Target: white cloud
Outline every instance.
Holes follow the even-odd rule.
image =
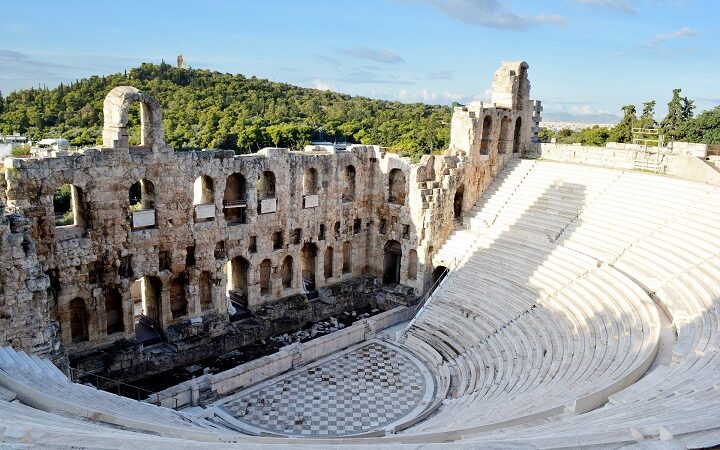
[[[609,114],[609,112],[603,109],[599,108],[595,108],[589,105],[581,105],[577,106],[570,107],[567,111],[573,114],[584,115],[607,114]]]
[[[405,102],[429,102],[434,101],[438,98],[438,94],[425,88],[424,89],[413,91],[406,89],[401,89],[396,97],[397,100]]]
[[[460,93],[454,93],[447,90],[442,93],[442,97],[447,100],[452,101],[458,101],[465,97],[464,96],[464,95]]]
[[[475,101],[479,101],[483,102],[488,103],[491,101],[492,95],[492,90],[491,88],[487,88],[482,94],[479,94],[473,97],[474,102]]]
[[[616,10],[624,13],[631,14],[636,14],[638,11],[633,5],[631,0],[574,0],[576,3],[595,6],[610,9]]]
[[[384,63],[395,63],[404,62],[403,58],[394,51],[387,49],[380,49],[364,47],[354,47],[356,48],[343,49],[339,50],[341,53],[358,58]]]
[[[454,71],[448,70],[440,70],[442,71],[437,71],[429,72],[427,78],[430,80],[450,80],[454,78]]]
[[[396,94],[395,99],[399,101],[406,102],[442,103],[447,103],[455,101],[460,101],[465,98],[464,94],[446,90],[441,93],[425,88],[415,90],[403,88]]]
[[[321,90],[336,91],[335,87],[331,84],[318,79],[313,80],[313,87],[316,89]]]
[[[520,30],[539,25],[565,25],[565,19],[561,16],[552,14],[524,15],[513,12],[505,3],[498,0],[414,0],[427,3],[437,8],[446,14],[468,24],[486,27]]]
[[[648,43],[643,46],[648,47],[655,47],[662,43],[670,40],[687,38],[696,36],[700,33],[688,27],[683,27],[673,32],[665,34],[658,34]]]

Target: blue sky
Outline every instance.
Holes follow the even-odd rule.
[[[181,52],[190,66],[265,78],[305,86],[386,99],[446,104],[488,98],[492,75],[502,60],[526,60],[529,64],[533,98],[543,101],[546,116],[593,117],[604,114],[618,114],[622,105],[657,99],[659,114],[663,114],[673,88],[678,87],[703,110],[720,104],[720,26],[720,1],[714,0],[360,0],[317,0],[99,1],[0,0],[3,20],[0,24],[0,90],[6,94],[12,90],[41,85],[51,86],[90,75],[116,73],[144,61],[173,63]]]

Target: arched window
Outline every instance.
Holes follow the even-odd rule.
[[[195,220],[199,222],[206,221],[211,221],[215,216],[214,193],[214,184],[212,179],[208,176],[200,176],[195,181],[193,187],[193,202],[195,214]]]
[[[211,275],[208,271],[204,271],[200,273],[198,282],[199,284],[199,296],[201,311],[205,311],[213,309],[212,286]]]
[[[104,119],[103,132],[103,148],[129,148],[128,123],[128,112],[131,106],[137,102],[140,106],[140,120],[141,130],[140,143],[142,147],[156,151],[164,146],[164,137],[161,106],[157,100],[132,86],[120,86],[111,90],[105,98],[103,106]]]
[[[266,295],[270,293],[271,289],[271,261],[268,259],[266,259],[261,262],[259,269],[260,279],[260,285],[261,295]]]
[[[491,135],[492,127],[492,118],[490,115],[486,115],[483,121],[481,143],[480,147],[480,151],[481,155],[488,155],[490,150]]]
[[[308,168],[304,170],[303,183],[303,195],[316,195],[318,192],[318,185],[317,170],[313,168]]]
[[[509,148],[512,144],[511,135],[511,120],[508,116],[504,116],[501,122],[500,132],[500,136],[498,144],[498,154],[504,154],[509,152]]]
[[[416,249],[411,249],[409,253],[408,260],[408,279],[413,280],[417,280],[417,275],[418,257]]]
[[[258,199],[257,210],[258,214],[272,213],[276,212],[277,208],[276,191],[276,181],[274,173],[270,171],[264,171],[259,177],[257,187],[257,195]]]
[[[394,204],[405,205],[406,186],[405,177],[403,170],[395,168],[391,170],[388,177],[389,182],[388,193],[388,202]]]
[[[515,123],[514,135],[513,142],[513,153],[518,153],[520,150],[521,137],[522,129],[522,121],[521,117],[518,117]]]
[[[352,272],[352,244],[348,241],[343,242],[343,250],[342,271],[345,275]]]
[[[396,284],[400,282],[400,272],[402,253],[401,244],[395,240],[388,240],[384,248],[384,260],[383,283],[386,284]]]
[[[160,328],[162,321],[161,307],[162,283],[159,278],[146,276],[137,280],[131,285],[130,292],[133,303],[133,307],[135,327],[135,337],[142,342],[154,343],[161,341]]]
[[[84,201],[81,189],[69,184],[64,184],[53,193],[53,209],[55,217],[55,225],[59,227],[62,226],[76,226],[82,228],[86,226],[84,206]]]
[[[236,225],[246,223],[246,210],[247,206],[246,197],[246,182],[244,176],[238,173],[234,173],[227,178],[226,185],[223,197],[223,203],[225,219],[228,225]]]
[[[133,184],[132,184],[129,190],[129,208],[132,218],[132,229],[153,228],[156,224],[155,209],[155,191],[153,183],[145,179],[143,179]]]
[[[170,306],[173,320],[181,317],[187,315],[186,280],[184,276],[179,276],[171,281],[170,288]]]
[[[241,305],[246,305],[248,298],[248,276],[250,265],[246,259],[240,256],[237,256],[229,260],[226,266],[226,271],[227,283],[226,290],[230,298],[234,300]]]
[[[345,169],[343,176],[342,202],[350,202],[354,201],[355,197],[356,183],[356,171],[353,165],[348,165]]]
[[[89,337],[88,326],[88,314],[85,302],[82,298],[75,298],[69,303],[70,323],[71,339],[73,343],[79,342],[88,341]]]
[[[129,190],[129,202],[131,211],[148,210],[154,209],[155,205],[155,191],[154,184],[150,181],[146,179],[141,179],[141,180],[132,184]]]
[[[214,184],[212,179],[208,176],[200,176],[195,181],[193,187],[193,205],[212,204],[214,201]]]
[[[293,279],[293,260],[292,256],[288,255],[284,258],[281,268],[281,273],[282,283],[284,288],[291,288]]]
[[[119,332],[124,332],[124,317],[122,303],[122,296],[117,289],[113,289],[106,292],[104,300],[105,307],[106,329],[108,335]]]
[[[312,243],[305,243],[301,250],[301,275],[304,283],[309,283],[314,285],[315,281],[317,250],[316,244]]]
[[[276,197],[276,182],[274,173],[271,171],[263,171],[258,180],[258,184],[257,188],[258,192],[258,198],[261,200],[267,199],[271,199]]]
[[[324,278],[329,279],[333,277],[333,262],[334,264],[333,257],[333,248],[329,245],[324,252]]]

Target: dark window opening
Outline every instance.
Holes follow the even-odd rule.
[[[272,234],[273,248],[274,250],[278,250],[282,248],[283,246],[283,235],[282,231],[277,231]]]
[[[225,241],[220,241],[216,243],[214,251],[214,258],[217,260],[221,260],[226,258],[225,243]]]
[[[186,266],[191,267],[195,265],[196,263],[195,250],[195,246],[188,246],[186,250]]]
[[[160,251],[159,254],[159,270],[162,271],[167,270],[171,270],[171,255],[170,251]]]

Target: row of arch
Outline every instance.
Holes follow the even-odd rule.
[[[53,196],[53,208],[55,216],[55,224],[59,226],[70,225],[85,228],[87,223],[82,190],[74,185],[67,184],[60,187]],[[223,212],[228,225],[244,224],[247,220],[247,185],[245,177],[239,173],[234,173],[228,176],[223,196]],[[155,210],[156,191],[154,184],[149,180],[143,178],[130,186],[128,193],[130,211]],[[406,198],[406,181],[404,172],[397,168],[390,171],[388,177],[388,193],[387,198],[389,203],[404,205]],[[201,175],[193,183],[193,206],[214,204],[214,181],[210,176]],[[276,198],[276,179],[273,171],[263,171],[258,178],[256,188],[259,202]],[[355,200],[356,186],[356,171],[353,165],[347,165],[343,172],[343,185],[341,193],[341,202],[351,202]],[[303,196],[316,195],[320,192],[317,170],[313,168],[306,168],[303,177]],[[205,219],[214,218],[214,213]]]
[[[132,313],[134,320],[134,329],[137,330],[144,318],[157,326],[162,322],[162,305],[161,296],[163,285],[159,277],[145,276],[134,281],[130,287],[130,297],[132,301]],[[125,314],[123,306],[123,295],[119,289],[115,288],[106,291],[102,302],[105,314],[105,331],[107,335],[125,332]],[[90,314],[87,302],[81,297],[76,297],[68,303],[70,338],[73,343],[81,342],[89,340]],[[183,276],[177,276],[170,281],[168,288],[170,315],[173,320],[182,318],[188,314],[188,300],[187,295],[188,279]],[[212,309],[214,305],[212,293],[212,275],[207,270],[200,273],[198,282],[200,306],[203,312]]]
[[[227,282],[227,290],[233,297],[246,299],[249,286],[249,274],[251,267],[250,262],[242,256],[236,256],[228,261],[226,266]],[[300,273],[303,292],[309,292],[315,289],[318,254],[319,249],[315,243],[305,243],[301,249],[300,254]],[[285,255],[279,267],[279,276],[283,289],[293,288],[294,276],[294,259],[292,255]],[[271,293],[272,263],[270,259],[264,259],[258,266],[258,275],[261,295],[267,295]],[[327,280],[335,277],[335,249],[331,246],[327,246],[323,253],[323,277]],[[345,241],[342,245],[342,263],[341,270],[343,274],[351,274],[353,269],[353,251],[351,242]]]
[[[135,332],[149,322],[151,329],[163,323],[162,281],[156,276],[144,276],[134,281],[130,287],[130,297],[132,301],[132,314]],[[225,267],[228,297],[247,301],[251,263],[242,256],[236,256],[228,261]],[[90,314],[87,302],[81,297],[75,297],[68,305],[70,339],[74,343],[89,341]],[[109,335],[125,332],[126,328],[122,292],[115,288],[105,292],[103,302],[105,317],[105,332]],[[167,290],[169,315],[174,321],[188,315],[188,280],[183,274],[170,280]],[[314,292],[315,287],[319,249],[315,243],[307,243],[301,248],[299,265],[302,293]],[[400,283],[403,252],[401,244],[395,240],[388,240],[384,248],[383,283],[389,284]],[[213,278],[209,271],[201,271],[198,280],[198,291],[200,310],[204,312],[217,306],[213,299]],[[258,266],[257,276],[261,295],[270,295],[273,276],[272,261],[266,258]],[[279,265],[279,275],[274,275],[286,290],[294,287],[294,257],[287,254]],[[335,250],[331,245],[323,250],[322,276],[326,280],[335,277]],[[352,244],[346,240],[342,245],[342,259],[341,270],[343,274],[350,274],[353,270]],[[407,278],[414,281],[417,277],[418,256],[415,248],[408,252]]]
[[[520,151],[520,145],[522,130],[522,118],[518,116],[515,121],[514,132],[512,126],[512,119],[508,116],[504,116],[501,121],[500,128],[499,139],[497,149],[499,154],[516,153]],[[481,155],[489,155],[491,147],[493,121],[491,115],[486,115],[483,121],[482,134],[480,146],[480,151]]]

